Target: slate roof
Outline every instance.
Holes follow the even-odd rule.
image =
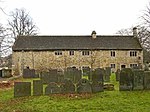
[[[24,51],[32,50],[30,51],[35,50],[39,51],[42,50],[84,50],[88,49],[107,50],[117,50],[115,49],[122,50],[142,50],[142,48],[137,38],[136,38],[132,36],[105,36],[97,35],[97,37],[98,38],[94,39],[89,35],[85,36],[19,36],[14,44],[13,48],[13,52],[14,51],[26,50]]]

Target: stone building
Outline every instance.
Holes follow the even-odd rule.
[[[23,68],[28,67],[32,68],[30,69],[35,69],[37,72],[44,71],[55,68],[59,69],[63,69],[63,70],[68,67],[76,67],[80,69],[84,67],[89,67],[93,69],[95,68],[102,67],[100,68],[106,67],[110,67],[115,71],[122,68],[131,67],[142,66],[143,64],[143,51],[141,46],[138,40],[137,35],[136,28],[134,28],[133,35],[129,36],[114,35],[114,36],[108,35],[110,36],[104,35],[96,35],[96,31],[93,31],[91,35],[79,36],[19,36],[14,44],[13,49],[13,53],[12,57],[13,63],[12,67],[15,75],[23,73],[22,72]]]

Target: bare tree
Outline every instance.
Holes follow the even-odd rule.
[[[9,46],[13,44],[11,43],[15,42],[11,39],[9,39],[10,37],[10,33],[9,35],[8,29],[4,28],[0,23],[0,57],[8,51],[8,49],[12,48]]]
[[[143,21],[143,23],[142,24],[147,27],[150,27],[150,1],[148,5],[146,8],[146,10],[144,10],[144,12],[142,16],[141,17]]]
[[[25,9],[16,9],[10,13],[12,14],[10,15],[6,15],[10,17],[8,21],[8,27],[6,28],[2,27],[1,23],[0,26],[0,57],[1,55],[5,56],[11,54],[11,48],[13,44],[14,43],[17,36],[22,35],[36,35],[38,30],[38,29],[35,24],[34,25],[32,18],[28,15],[30,14],[26,13]],[[2,9],[1,10],[5,13]]]
[[[35,25],[32,19],[29,15],[30,14],[25,12],[27,11],[24,9],[15,9],[15,11],[12,11],[10,16],[10,20],[9,18],[8,23],[10,27],[14,37],[16,38],[17,36],[22,35],[36,35],[38,30],[37,26]]]
[[[150,38],[150,33],[147,27],[138,25],[139,26],[136,26],[138,30],[138,35],[137,36],[139,40],[140,44],[141,42],[142,47],[148,50],[149,49],[150,51],[150,40],[149,36]],[[133,27],[125,29],[123,29],[119,30],[116,34],[125,35],[133,35]]]

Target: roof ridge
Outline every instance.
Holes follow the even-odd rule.
[[[32,35],[30,36],[17,36],[20,37],[91,37],[91,35]],[[133,37],[133,35],[97,35],[97,37]]]

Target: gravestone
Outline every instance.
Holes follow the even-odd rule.
[[[77,70],[74,70],[73,76],[74,74],[73,83],[77,83],[81,80],[82,76],[81,70],[75,69]]]
[[[31,96],[31,82],[14,82],[14,97],[18,97]]]
[[[104,80],[103,82],[103,76],[104,74],[103,69],[99,68],[98,68],[93,71],[92,72],[92,86],[91,84],[92,88],[92,92],[94,93],[98,92],[103,91],[103,84]]]
[[[148,62],[144,64],[144,71],[149,71],[149,63]]]
[[[90,82],[86,79],[81,79],[77,85],[77,93],[92,93],[92,88]]]
[[[144,71],[144,89],[146,90],[150,90],[150,71]]]
[[[23,69],[23,78],[39,78],[39,75],[37,74],[35,74],[35,70],[33,69],[25,68],[27,69]]]
[[[111,71],[111,67],[106,67],[105,70],[104,80],[105,82],[109,82],[110,80]]]
[[[91,71],[89,67],[84,67],[82,68],[83,72],[83,75],[88,76],[89,76],[90,72]]]
[[[45,89],[45,95],[54,94],[59,94],[61,92],[60,89],[60,87],[56,84],[58,83],[51,82],[53,83],[49,83]]]
[[[60,87],[61,87],[61,93],[75,93],[75,86],[71,80],[67,79],[66,80],[65,78],[64,83],[62,83]]]
[[[65,79],[69,79],[69,80],[73,81],[74,77],[74,74],[73,73],[75,68],[69,67],[68,67],[66,71],[64,73],[64,77]]]
[[[78,83],[78,82],[82,77],[81,70],[79,70],[75,68],[68,67],[67,70],[66,72],[65,70],[65,76],[64,74],[65,79],[69,79],[70,80],[74,83]]]
[[[49,70],[49,82],[56,82],[57,84],[58,80],[58,76],[57,69],[51,69],[53,70]]]
[[[143,90],[144,88],[144,71],[142,70],[135,69],[134,71],[133,69],[134,77],[133,86],[133,90]]]
[[[58,83],[63,83],[64,81],[64,74],[60,73],[62,74],[58,74]]]
[[[31,78],[31,74],[32,76],[31,72],[29,68],[25,68],[27,69],[23,69],[23,78]]]
[[[99,68],[98,68],[93,71],[92,72],[92,82],[102,82],[103,84],[103,78],[104,72],[103,74],[103,69]]]
[[[130,68],[125,68],[121,70],[120,75],[119,86],[119,90],[122,91],[129,91],[133,90],[133,74],[134,76],[132,69]]]
[[[40,75],[40,79],[41,79],[43,84],[49,84],[50,82],[50,77],[49,72],[42,72]]]
[[[94,83],[93,81],[91,86],[92,88],[92,92],[95,93],[104,91],[103,82],[97,82],[99,81],[96,82],[95,80]]]
[[[114,84],[110,83],[106,83],[105,85],[104,83],[104,90],[113,91],[114,89]]]
[[[41,80],[33,80],[33,95],[36,96],[43,95],[43,84]]]
[[[117,69],[116,74],[115,72],[116,76],[116,81],[119,81],[120,77],[120,69]]]

